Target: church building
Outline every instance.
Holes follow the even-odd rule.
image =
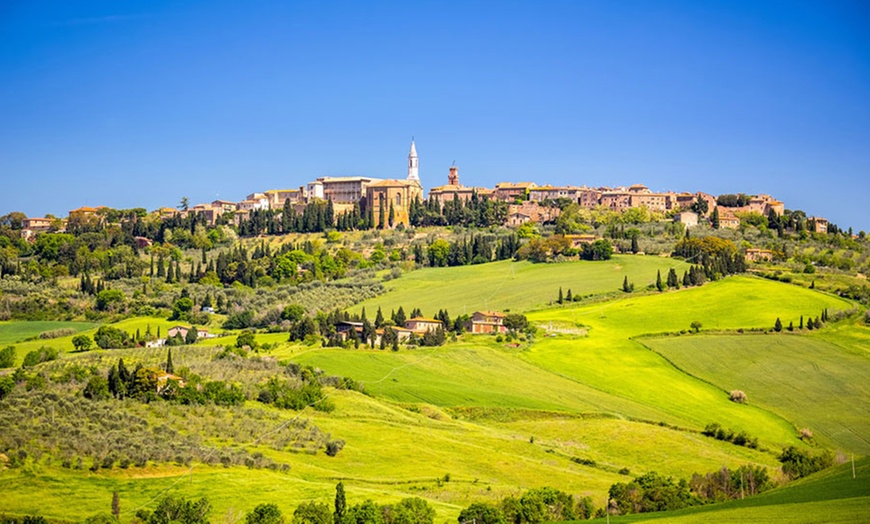
[[[382,229],[393,228],[401,224],[409,227],[409,214],[411,203],[418,198],[422,200],[423,193],[418,170],[418,156],[413,139],[408,157],[407,176],[404,180],[385,180],[369,184],[366,188],[366,204],[372,211],[373,223],[374,227]]]

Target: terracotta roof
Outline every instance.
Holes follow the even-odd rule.
[[[369,188],[386,187],[405,187],[410,186],[416,183],[413,181],[401,180],[389,179],[381,181],[372,183],[368,185]]]

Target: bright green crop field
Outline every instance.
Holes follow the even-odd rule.
[[[10,344],[24,340],[28,338],[37,336],[44,332],[62,329],[72,329],[79,332],[94,328],[97,324],[82,322],[44,321],[21,322],[19,321],[12,322],[4,321],[0,323],[0,345],[5,345]],[[43,344],[49,340],[42,340]]]
[[[389,350],[326,348],[287,343],[285,333],[257,335],[259,340],[279,345],[259,358],[295,361],[362,382],[367,394],[327,389],[336,408],[332,413],[283,411],[279,415],[285,423],[298,415],[346,445],[336,457],[273,448],[259,443],[257,430],[235,438],[234,444],[291,466],[286,472],[194,464],[189,468],[169,464],[94,472],[70,470],[43,459],[18,468],[0,469],[1,511],[81,519],[109,508],[113,489],[121,494],[123,520],[164,494],[211,498],[214,521],[229,520],[263,502],[275,502],[287,516],[304,500],[331,503],[337,481],[344,481],[350,505],[369,498],[385,504],[411,496],[423,497],[437,509],[436,522],[455,521],[461,509],[476,501],[494,501],[532,487],[552,486],[579,496],[591,496],[600,506],[610,485],[653,470],[679,478],[747,463],[768,467],[776,478],[776,453],[785,445],[831,447],[863,452],[868,430],[868,330],[845,321],[808,334],[736,333],[738,329],[770,329],[778,316],[785,322],[853,307],[851,302],[801,287],[750,277],[730,277],[701,287],[661,293],[623,294],[617,291],[626,273],[639,289],[655,279],[656,270],[684,265],[664,258],[622,256],[605,263],[530,264],[505,262],[472,267],[419,270],[387,283],[394,290],[364,304],[371,319],[376,308],[420,307],[426,315],[447,307],[452,315],[484,308],[523,310],[539,331],[532,341],[507,342],[485,335],[464,335],[442,347]],[[754,506],[722,505],[719,513],[675,515],[683,521],[773,520],[778,510],[794,515],[809,503],[808,515],[834,514],[852,516],[868,495],[831,496],[812,499],[799,495],[776,496]],[[763,449],[755,450],[702,436],[699,431],[712,421],[758,438]],[[140,317],[116,324],[127,331],[167,329],[175,322]],[[602,295],[599,300],[544,307],[557,296],[559,286],[581,295]],[[134,361],[148,349],[61,355],[70,362],[110,354]],[[70,338],[19,343],[19,355],[44,343],[72,351]],[[796,429],[806,426],[818,434],[815,445],[799,441]],[[742,388],[750,398],[747,404],[731,403],[727,391]],[[694,320],[703,324],[700,334],[682,334]],[[172,349],[178,363],[184,363],[184,347]],[[802,387],[812,387],[815,395],[799,396]],[[273,410],[252,400],[245,407]],[[229,344],[233,337],[207,343]]]
[[[768,335],[702,336],[644,339],[644,344],[667,358],[681,369],[718,386],[724,390],[741,389],[748,395],[749,402],[779,414],[801,428],[809,428],[820,444],[866,455],[870,453],[870,404],[855,399],[870,399],[870,357],[856,354],[822,338],[781,333]],[[869,331],[867,327],[852,327],[852,330]]]
[[[385,313],[402,306],[408,314],[413,307],[420,308],[424,315],[433,316],[440,309],[446,309],[454,316],[485,309],[496,310],[526,311],[543,307],[556,301],[560,286],[565,294],[570,288],[574,296],[600,295],[620,291],[625,275],[640,289],[655,282],[658,269],[664,274],[673,266],[680,276],[690,266],[683,262],[672,258],[617,255],[610,260],[602,262],[579,261],[549,264],[505,261],[478,265],[447,268],[430,268],[413,271],[385,284],[389,292],[381,296],[365,301],[350,310],[358,312],[364,306],[372,318],[378,307],[382,307]]]

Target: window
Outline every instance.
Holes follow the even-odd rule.
[[[402,205],[402,197],[401,193],[400,193],[396,195],[395,200],[395,206],[397,207],[401,207]]]

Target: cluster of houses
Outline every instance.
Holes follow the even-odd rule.
[[[210,333],[206,327],[189,327],[181,325],[175,325],[167,331],[167,338],[160,338],[146,342],[145,346],[151,348],[158,347],[162,347],[167,344],[167,340],[180,335],[182,338],[186,338],[190,329],[195,329],[197,333],[197,339],[204,339],[215,338],[217,335]]]
[[[696,225],[701,217],[688,211],[698,199],[706,200],[709,214],[717,207],[716,197],[702,192],[655,192],[641,184],[624,187],[603,187],[538,185],[533,182],[500,182],[493,188],[467,186],[460,183],[458,168],[454,165],[449,168],[447,184],[431,188],[426,198],[441,205],[452,200],[467,202],[475,195],[509,203],[507,226],[518,226],[528,222],[550,222],[559,216],[560,208],[547,204],[559,199],[568,199],[587,209],[602,207],[617,212],[643,207],[651,211],[664,213],[682,211],[674,219],[691,226]],[[215,224],[222,215],[231,213],[236,224],[254,210],[279,210],[290,204],[298,214],[312,201],[331,201],[336,213],[350,211],[365,202],[377,227],[389,208],[393,226],[409,225],[409,209],[416,199],[423,200],[423,189],[419,178],[417,148],[412,140],[407,162],[407,176],[403,179],[385,179],[363,176],[341,177],[320,177],[311,182],[293,189],[274,189],[249,194],[241,201],[216,200],[183,209],[164,207],[155,212],[164,217],[192,214],[200,215],[210,224]],[[784,203],[763,194],[752,197],[743,207],[719,207],[719,223],[722,228],[739,228],[741,212],[755,212],[767,216],[771,210],[780,216],[784,211]],[[27,218],[24,225],[26,236],[58,228],[57,218]],[[810,223],[815,232],[827,232],[827,220],[812,216]],[[97,214],[101,208],[83,207],[70,211],[70,216]]]
[[[478,334],[493,334],[506,333],[508,329],[504,322],[506,315],[500,312],[490,311],[476,311],[466,324],[465,328],[469,333]],[[422,317],[415,317],[405,321],[403,326],[393,326],[389,327],[396,333],[399,342],[406,342],[413,336],[421,337],[429,333],[433,333],[439,329],[445,327],[440,320]],[[363,339],[363,322],[343,321],[336,326],[336,332],[346,341],[352,331],[356,333],[357,338]],[[384,334],[385,329],[376,329],[374,344],[379,344]]]
[[[473,334],[493,334],[506,333],[508,330],[504,322],[506,314],[493,311],[476,311],[466,325],[466,330]],[[430,332],[434,332],[445,327],[440,320],[422,317],[415,317],[405,321],[404,325],[391,327],[396,332],[399,342],[405,342],[413,335],[421,337]],[[203,327],[177,325],[167,330],[167,338],[162,338],[146,342],[146,347],[153,348],[167,346],[167,340],[179,336],[186,338],[189,330],[196,329],[198,339],[208,339],[218,337]],[[355,331],[360,339],[363,334],[363,322],[344,321],[338,324],[336,329],[339,335],[346,340],[350,335],[350,331]],[[384,329],[377,329],[375,343],[378,344],[384,333]]]

